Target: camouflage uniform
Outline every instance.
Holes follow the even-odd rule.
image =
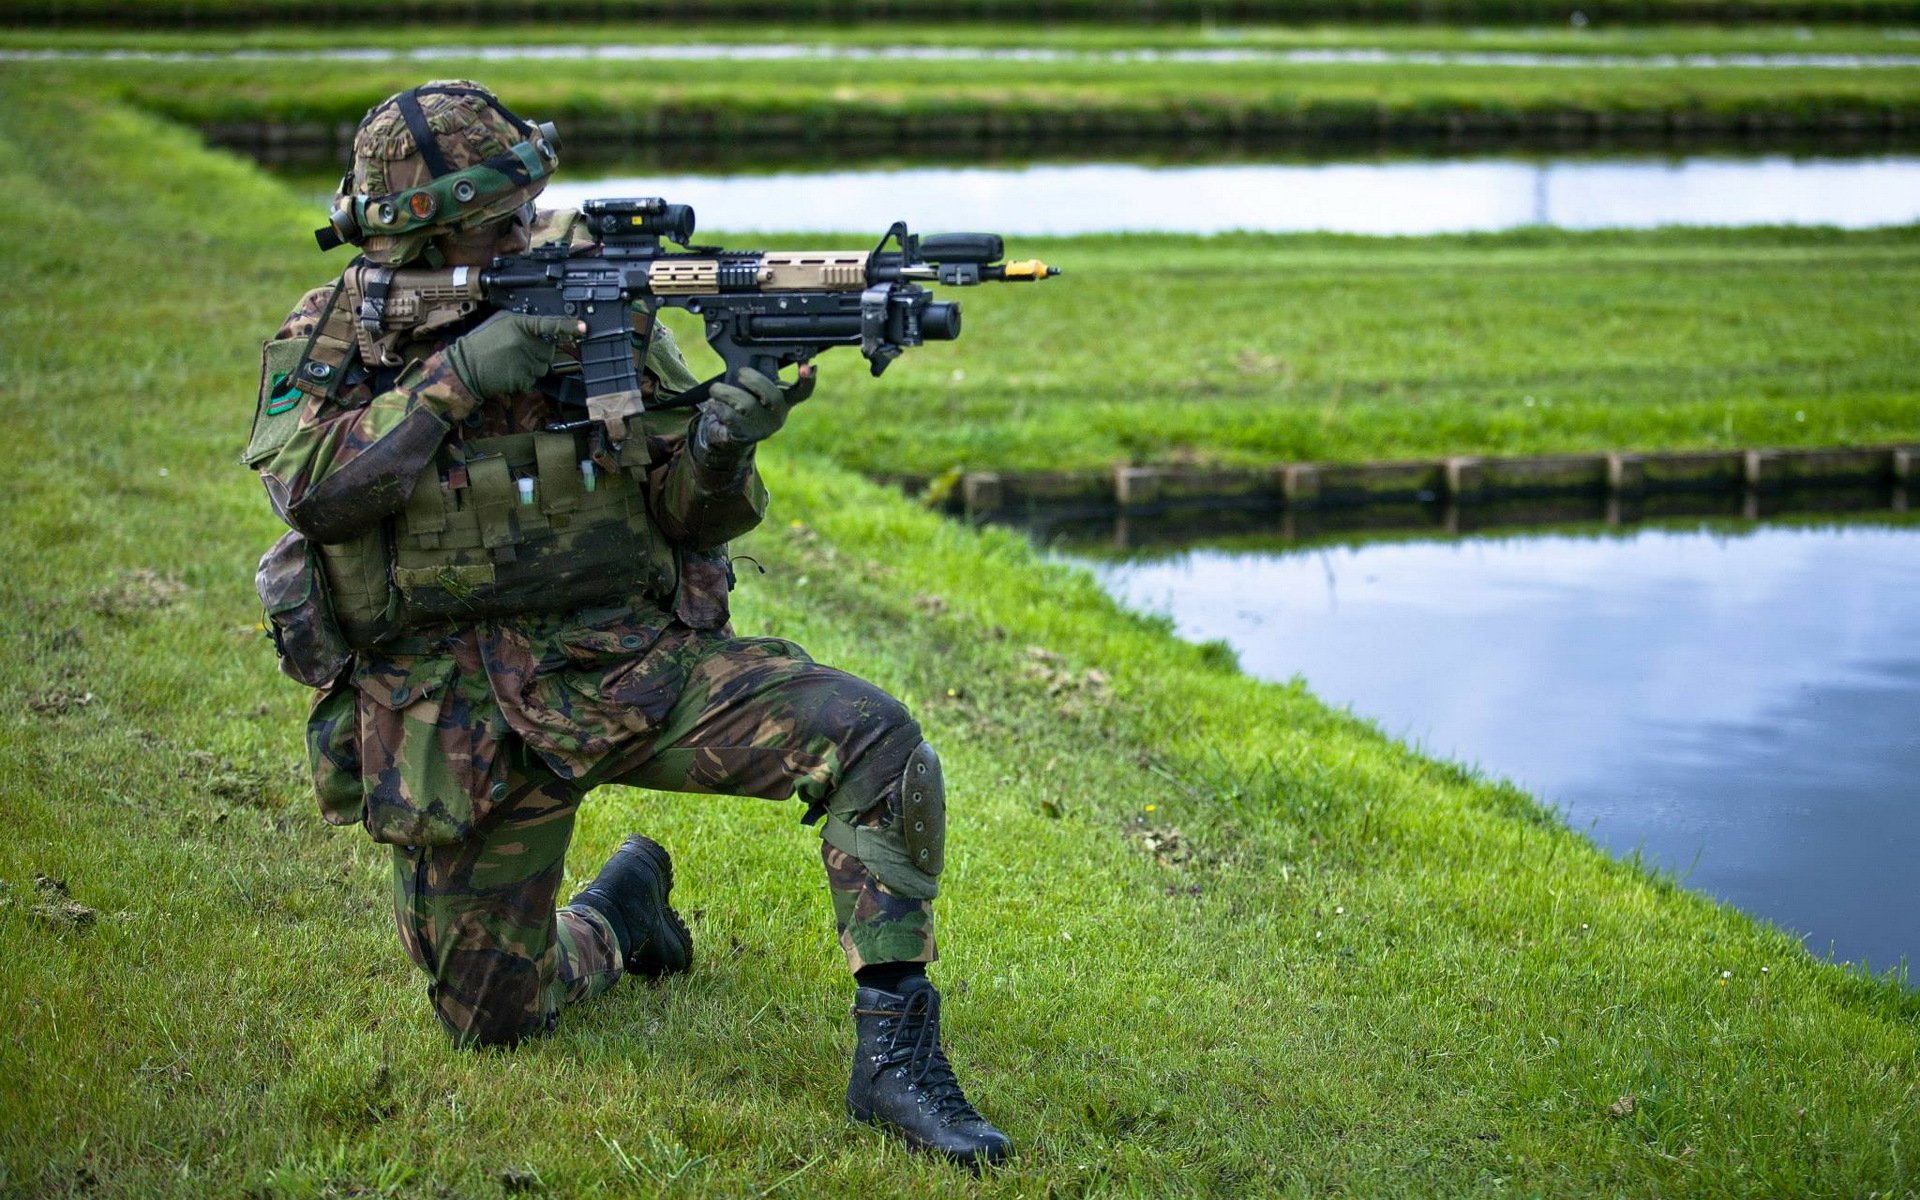
[[[646,415],[646,507],[667,552],[652,587],[600,608],[412,630],[356,654],[348,670],[317,691],[307,733],[317,795],[330,823],[361,823],[375,840],[394,845],[394,913],[408,955],[430,975],[434,1010],[457,1038],[503,1044],[550,1030],[562,1006],[600,993],[624,970],[608,921],[589,907],[554,909],[576,810],[586,792],[603,784],[805,801],[809,822],[833,807],[866,828],[883,823],[922,734],[902,705],[875,686],[813,661],[786,640],[735,637],[728,623],[726,542],[760,522],[768,499],[750,460],[724,478],[702,466],[689,450],[686,411]],[[438,352],[460,328],[411,349],[421,366],[396,378],[375,374],[345,384],[332,399],[307,398],[296,431],[258,468],[278,513],[314,542],[337,543],[386,518],[359,519],[358,499],[402,487],[461,441],[531,431],[570,417],[540,391],[478,404],[459,422],[446,415],[475,404]],[[822,843],[841,944],[852,967],[935,959],[930,901],[884,888],[860,859]],[[671,392],[694,382],[678,352],[660,335],[646,361],[647,387]],[[310,292],[276,334],[276,341],[307,338],[339,283]],[[543,213],[538,235],[567,236],[568,222]]]

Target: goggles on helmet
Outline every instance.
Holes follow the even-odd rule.
[[[328,225],[313,233],[322,252],[347,244],[361,245],[370,236],[400,236],[433,225],[457,226],[465,213],[477,212],[502,195],[546,178],[557,167],[560,138],[553,122],[544,122],[532,127],[526,140],[479,164],[439,176],[421,185],[378,197],[343,195],[351,189],[351,171],[342,184],[343,197],[330,212]]]

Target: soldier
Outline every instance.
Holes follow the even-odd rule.
[[[306,295],[266,347],[248,461],[291,530],[262,561],[258,582],[286,671],[317,689],[306,738],[323,815],[393,846],[395,916],[404,950],[427,974],[433,1011],[460,1044],[509,1046],[552,1030],[562,1008],[603,993],[627,973],[658,979],[690,968],[692,935],[668,903],[674,876],[665,848],[633,834],[584,890],[556,910],[565,854],[580,800],[601,783],[799,801],[823,834],[822,854],[843,950],[854,973],[856,1045],[846,1104],[854,1117],[894,1129],[909,1145],[976,1166],[1005,1158],[1011,1143],[966,1101],[939,1040],[940,998],[923,970],[936,957],[931,908],[942,863],[945,814],[940,760],[898,700],[779,639],[735,637],[728,622],[728,540],[755,527],[768,503],[753,457],[814,385],[810,369],[790,384],[746,371],[738,386],[720,383],[696,412],[650,412],[620,449],[547,427],[579,416],[561,409],[575,321],[495,312],[388,336],[359,316],[379,311],[394,268],[474,266],[552,239],[586,239],[576,214],[533,208],[559,157],[556,131],[521,121],[484,87],[440,80],[383,100],[361,123],[333,215],[331,238],[357,243],[362,253],[339,279]],[[636,310],[634,343],[648,395],[670,395],[696,383],[667,330]]]

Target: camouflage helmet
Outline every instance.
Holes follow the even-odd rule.
[[[368,111],[354,136],[352,165],[341,181],[327,227],[315,231],[323,251],[347,242],[360,246],[368,260],[380,265],[399,266],[419,257],[433,237],[482,225],[517,210],[541,192],[558,162],[559,136],[551,122],[533,126],[510,112],[490,90],[467,80],[429,82],[390,97]]]

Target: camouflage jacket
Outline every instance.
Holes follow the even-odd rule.
[[[665,633],[725,627],[730,581],[725,542],[759,524],[768,499],[750,458],[724,476],[701,466],[689,449],[690,410],[668,410],[643,417],[648,453],[646,508],[673,554],[671,595],[633,595],[625,603],[556,615],[514,617],[415,631],[357,653],[350,668],[317,693],[307,738],[322,812],[334,824],[364,822],[376,840],[403,845],[458,841],[504,792],[510,733],[565,779],[577,778],[659,721],[672,699],[665,656],[650,653]],[[439,352],[452,337],[417,347],[421,368],[401,373],[402,384],[379,392],[365,379],[343,385],[334,401],[307,399],[296,431],[258,468],[276,513],[315,544],[344,542],[389,519],[447,442],[531,431],[573,416],[540,391],[476,404]],[[695,380],[669,338],[656,336],[645,374],[647,389],[679,390]],[[275,342],[310,335],[339,281],[307,293],[275,334]],[[535,235],[552,236],[572,214],[542,213]]]

